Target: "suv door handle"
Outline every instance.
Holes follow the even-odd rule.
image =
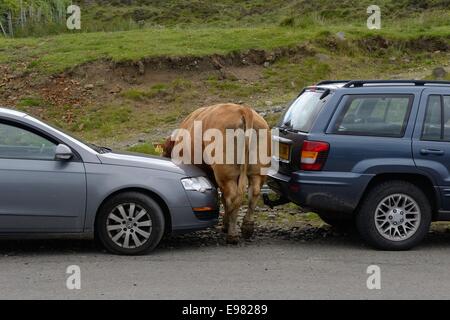
[[[430,154],[439,155],[444,155],[444,151],[439,149],[422,149],[421,148],[420,153],[424,155]]]

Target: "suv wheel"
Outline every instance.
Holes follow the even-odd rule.
[[[152,250],[159,244],[164,232],[164,218],[162,210],[154,200],[143,194],[134,192],[129,192],[115,195],[105,203],[100,210],[96,224],[96,233],[103,246],[109,251],[116,254],[133,255],[143,254]]]
[[[431,222],[431,207],[428,199],[421,189],[411,183],[403,181],[391,181],[380,184],[372,189],[363,201],[358,213],[356,221],[358,230],[361,236],[371,245],[379,249],[388,250],[407,250],[415,246],[421,242],[428,232]]]

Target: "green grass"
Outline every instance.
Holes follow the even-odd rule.
[[[450,15],[448,0],[377,0],[375,4],[373,0],[343,0],[339,1],[319,0],[312,1],[298,0],[224,0],[220,1],[206,0],[177,0],[165,1],[143,0],[86,1],[80,0],[74,2],[80,5],[82,10],[82,30],[76,32],[67,30],[64,19],[59,18],[47,4],[45,12],[47,18],[37,22],[29,16],[23,29],[18,19],[19,11],[18,0],[14,6],[16,36],[41,36],[59,33],[113,32],[152,28],[156,29],[171,28],[194,29],[199,28],[242,28],[272,26],[293,27],[303,29],[308,29],[312,27],[327,27],[335,25],[344,25],[356,27],[364,27],[368,15],[365,11],[369,5],[376,4],[380,6],[382,14],[383,26],[391,27],[396,26],[406,30],[411,26],[425,28],[444,26],[448,27]],[[0,0],[0,20],[6,9]],[[50,0],[41,1],[35,5],[34,15],[37,8]],[[28,4],[39,0],[26,0]],[[61,2],[69,2],[66,0],[51,0]],[[16,0],[9,0],[11,4]],[[3,20],[4,26],[7,21]]]
[[[211,54],[221,54],[253,48],[270,48],[291,45],[313,36],[308,32],[297,32],[293,30],[274,27],[274,28],[232,29],[195,29],[191,30],[173,29],[156,29],[134,30],[125,32],[103,33],[66,34],[51,37],[18,39],[0,39],[0,63],[15,63],[23,61],[32,63],[31,68],[48,73],[59,72],[79,64],[103,58],[111,59],[115,61],[136,60],[146,57],[159,56],[199,56]]]
[[[143,103],[144,104],[150,100],[155,98],[160,99],[168,103],[172,102],[177,101],[181,103],[187,99],[192,99],[196,97],[198,93],[196,89],[192,88],[192,83],[188,80],[179,78],[175,80],[168,83],[164,83],[156,84],[152,86],[148,89],[144,89],[140,88],[139,89],[133,88],[125,91],[121,93],[121,97],[131,101]]]
[[[38,107],[45,106],[46,104],[44,100],[42,98],[38,97],[24,97],[19,100],[18,105],[20,107]]]
[[[216,95],[220,97],[226,97],[231,95],[237,98],[248,98],[257,93],[261,91],[262,87],[261,84],[255,83],[244,83],[234,80],[228,80],[208,79],[206,82],[208,86],[210,94]]]
[[[82,4],[83,16],[83,32],[108,31],[119,31],[142,28],[155,27],[196,27],[200,26],[217,27],[252,27],[264,25],[280,25],[306,28],[312,25],[330,25],[342,23],[357,25],[364,23],[367,17],[366,9],[369,5],[376,4],[381,7],[383,20],[391,21],[408,18],[416,20],[424,25],[449,24],[442,14],[449,6],[448,0],[377,0],[374,4],[374,0],[342,0],[338,1],[322,0],[307,1],[303,0],[224,0],[220,1],[206,0],[173,0],[169,1],[135,0],[116,0],[112,1],[98,1],[92,5],[86,5],[86,1]]]
[[[128,139],[131,139],[138,134],[147,134],[156,130],[167,130],[168,132],[188,114],[192,109],[184,107],[179,107],[175,104],[171,104],[170,108],[159,111],[155,111],[150,108],[143,107],[130,104],[125,100],[118,100],[111,104],[86,105],[81,108],[74,108],[70,106],[59,106],[49,105],[44,108],[32,106],[17,106],[18,109],[31,114],[41,119],[65,130],[86,141],[109,146],[115,146]],[[150,142],[155,142],[160,140],[161,136],[156,136],[155,140],[151,138]]]
[[[157,84],[152,86],[149,90],[135,89],[130,89],[125,91],[121,93],[121,96],[127,99],[137,101],[144,101],[147,99],[158,97],[162,98],[166,96],[170,93],[174,93],[177,88],[182,88],[178,83],[183,80],[176,80],[169,84],[170,85],[164,84]]]
[[[362,27],[345,26],[341,25],[311,26],[307,29],[301,28],[289,28],[273,26],[248,28],[195,28],[191,29],[165,28],[161,29],[157,28],[119,32],[106,32],[71,34],[66,34],[48,37],[15,39],[0,39],[0,63],[7,63],[13,65],[23,62],[27,63],[30,71],[34,70],[48,74],[57,73],[84,63],[101,59],[110,59],[114,61],[135,61],[146,57],[163,56],[201,56],[215,54],[226,54],[237,51],[244,51],[250,49],[270,49],[293,46],[308,41],[316,41],[325,40],[339,31],[344,31],[348,40],[355,40],[378,35],[386,38],[400,41],[414,39],[421,37],[437,37],[448,40],[450,36],[450,28],[441,26],[422,29],[423,28],[411,26],[407,31],[404,27],[387,28],[377,31],[372,31]]]
[[[331,68],[328,63],[320,62],[316,57],[310,57],[302,60],[302,63],[297,63],[294,61],[289,61],[286,57],[275,64],[274,68],[268,69],[264,72],[265,77],[268,81],[268,87],[279,86],[281,81],[281,86],[287,88],[294,86],[297,87],[303,87],[309,84],[313,83],[319,79],[324,79],[328,78],[331,72]]]
[[[144,100],[147,96],[147,92],[141,90],[135,89],[130,89],[121,93],[121,96],[127,99],[136,101],[140,101]]]
[[[133,152],[147,154],[159,156],[161,154],[157,151],[156,151],[153,145],[148,143],[141,143],[136,145],[135,145],[128,148],[127,150],[131,152]]]

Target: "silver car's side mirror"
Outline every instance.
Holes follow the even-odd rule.
[[[59,144],[56,148],[55,153],[55,160],[65,161],[69,160],[73,157],[73,153],[71,149],[67,146],[63,144]]]

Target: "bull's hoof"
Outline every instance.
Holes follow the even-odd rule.
[[[255,227],[254,228],[254,223],[246,223],[242,225],[241,229],[242,235],[244,239],[249,239],[253,236]]]
[[[237,235],[227,235],[226,242],[227,244],[236,245],[239,243],[239,236]]]

